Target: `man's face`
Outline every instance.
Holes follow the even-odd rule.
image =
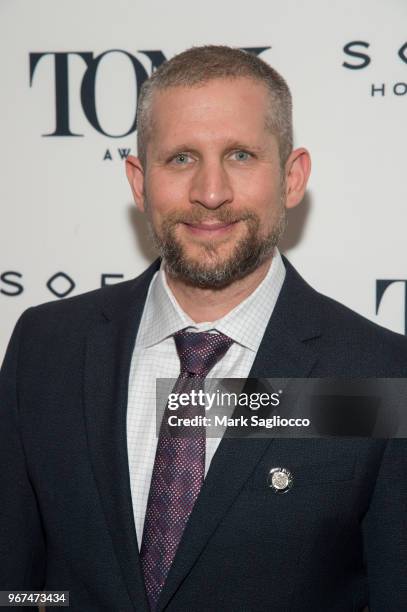
[[[284,228],[285,215],[284,200],[284,181],[281,173],[277,141],[266,127],[266,117],[269,105],[267,90],[263,84],[247,78],[213,80],[200,86],[169,88],[154,94],[152,113],[152,128],[148,144],[144,183],[145,206],[155,241],[165,261],[168,272],[189,284],[207,288],[223,287],[245,276],[269,258]]]

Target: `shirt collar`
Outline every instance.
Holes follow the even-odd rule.
[[[212,322],[196,323],[180,307],[167,283],[163,262],[151,281],[137,339],[137,345],[148,347],[152,346],[171,336],[176,332],[187,327],[192,327],[191,331],[204,331],[215,330],[225,334],[241,345],[252,350],[257,351],[281,289],[285,276],[285,268],[279,251],[275,249],[271,264],[265,277],[255,290],[244,300],[222,318]]]

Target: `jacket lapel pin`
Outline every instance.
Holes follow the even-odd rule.
[[[285,493],[289,491],[293,484],[293,476],[291,472],[286,468],[282,467],[276,467],[270,469],[267,479],[267,483],[270,488],[277,494],[281,494]]]

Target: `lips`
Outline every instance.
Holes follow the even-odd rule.
[[[214,236],[215,235],[220,235],[225,233],[233,227],[238,221],[233,222],[225,223],[218,222],[212,223],[202,223],[194,224],[184,223],[188,230],[189,230],[194,234],[203,236],[208,235]]]
[[[199,224],[186,224],[190,227],[200,230],[205,230],[212,231],[216,230],[223,229],[233,224],[231,223],[201,223]]]

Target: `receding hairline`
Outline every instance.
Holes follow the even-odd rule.
[[[204,88],[208,85],[218,82],[250,81],[260,86],[266,95],[266,99],[268,100],[268,105],[272,105],[273,102],[269,87],[267,85],[262,79],[249,75],[228,75],[224,77],[215,76],[192,84],[185,84],[181,83],[177,84],[161,85],[152,90],[150,102],[150,128],[153,122],[153,114],[154,104],[159,96],[168,92],[179,90],[188,90]],[[268,124],[266,127],[270,127]],[[268,110],[273,110],[269,108]]]
[[[161,91],[179,88],[200,88],[213,81],[234,81],[242,79],[263,85],[269,101],[265,127],[277,138],[281,163],[283,166],[292,149],[292,106],[291,93],[285,79],[273,68],[260,58],[240,49],[222,46],[205,46],[203,47],[193,47],[175,56],[159,67],[143,85],[139,96],[138,131],[137,135],[139,155],[142,161],[146,161],[146,149],[152,125],[152,109],[154,96]]]
[[[264,80],[253,75],[247,74],[237,75],[230,74],[223,76],[219,76],[215,75],[200,79],[199,81],[188,83],[172,83],[166,84],[157,83],[151,93],[155,95],[157,93],[173,89],[197,89],[205,86],[213,82],[219,81],[220,82],[225,82],[229,81],[232,82],[241,80],[246,81],[251,81],[264,87],[265,91],[270,92],[270,89]]]
[[[271,135],[275,137],[278,144],[278,135],[273,127],[271,118],[273,102],[274,101],[269,88],[264,80],[251,74],[233,75],[229,75],[223,76],[212,76],[205,79],[189,84],[181,83],[160,85],[156,87],[151,91],[151,95],[149,109],[149,120],[147,128],[144,134],[145,141],[145,154],[146,154],[152,130],[154,127],[154,118],[156,114],[153,110],[158,97],[167,92],[185,89],[186,90],[205,88],[209,84],[216,82],[225,82],[248,81],[259,85],[263,90],[266,96],[266,108],[264,125],[265,129],[269,131]]]

